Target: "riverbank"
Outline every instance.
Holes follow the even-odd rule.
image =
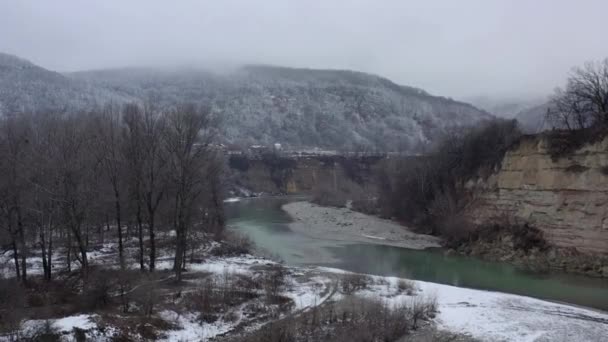
[[[259,330],[280,328],[279,321],[286,319],[305,324],[288,324],[285,331],[297,338],[299,330],[310,326],[312,317],[325,318],[327,313],[333,313],[333,320],[317,319],[311,327],[314,331],[323,332],[349,324],[338,314],[345,308],[349,309],[347,316],[375,311],[354,311],[361,299],[375,304],[381,310],[404,311],[407,325],[404,338],[414,341],[436,340],[437,336],[453,341],[601,341],[608,333],[608,313],[504,293],[468,289],[426,282],[389,277],[362,275],[331,268],[282,266],[272,261],[250,255],[212,257],[207,254],[204,262],[190,264],[186,273],[187,282],[177,285],[164,280],[155,283],[158,298],[151,317],[143,319],[136,311],[126,314],[120,311],[82,312],[71,315],[26,320],[21,323],[21,337],[31,336],[37,332],[50,330],[63,340],[75,340],[78,335],[94,340],[108,341],[127,336],[136,340],[150,338],[169,341],[258,341]],[[208,308],[196,300],[207,291],[221,294],[227,283],[232,294],[228,303],[217,303]],[[281,278],[276,294],[270,294],[262,284],[277,269]],[[413,316],[422,306],[429,307],[416,324]],[[159,263],[160,268],[170,267],[171,261]],[[10,340],[9,336],[0,336],[0,341]],[[268,295],[280,300],[268,301]],[[223,296],[212,297],[220,301]]]
[[[353,211],[347,208],[336,208],[319,206],[309,202],[299,201],[284,204],[281,208],[291,216],[294,221],[288,225],[295,232],[314,238],[354,243],[367,243],[399,247],[411,249],[423,249],[435,247],[440,247],[440,240],[436,237],[428,235],[414,233],[405,227],[391,221]]]
[[[479,230],[471,237],[450,245],[446,253],[457,253],[490,261],[511,263],[517,267],[535,272],[547,272],[556,271],[573,274],[578,274],[590,277],[601,278],[608,278],[608,255],[594,255],[582,253],[573,248],[560,248],[547,243],[540,231],[532,227],[524,226],[504,227],[492,226]]]
[[[90,252],[90,261],[103,276],[90,284],[98,291],[106,291],[107,295],[103,308],[59,305],[54,303],[43,311],[34,304],[26,307],[22,318],[14,322],[15,333],[0,335],[0,341],[25,339],[36,340],[36,336],[50,336],[62,340],[86,339],[99,341],[126,340],[197,341],[261,341],[250,337],[263,329],[276,329],[280,320],[293,318],[296,324],[287,325],[287,329],[304,329],[309,326],[313,333],[352,327],[376,334],[385,331],[374,325],[364,326],[367,317],[393,317],[396,311],[404,328],[405,339],[415,341],[443,340],[458,341],[550,341],[558,340],[599,341],[608,334],[608,312],[604,312],[504,293],[463,288],[401,278],[356,274],[338,269],[315,266],[289,266],[248,254],[233,254],[235,241],[212,241],[206,237],[189,259],[183,282],[175,283],[171,269],[174,260],[167,249],[161,249],[155,274],[141,273],[136,262],[129,263],[127,270],[121,271],[117,263],[116,240],[109,240]],[[70,274],[57,273],[53,282],[59,285],[54,291],[66,291],[60,286],[70,279]],[[79,304],[86,303],[86,293],[78,291],[64,299]],[[125,295],[119,295],[121,275],[130,279]],[[137,239],[128,239],[125,246],[128,252],[136,251]],[[288,330],[297,342],[306,340],[306,335],[298,335],[299,330]],[[360,311],[359,300],[372,303],[371,309]],[[31,274],[42,273],[33,256]],[[31,303],[35,303],[36,289],[25,295]],[[158,236],[162,242],[173,236],[172,231]],[[352,325],[353,314],[362,319]],[[314,320],[314,324],[298,324]]]

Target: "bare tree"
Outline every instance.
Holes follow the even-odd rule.
[[[177,280],[181,281],[182,271],[184,266],[188,232],[196,215],[200,210],[197,202],[204,189],[205,181],[204,173],[208,155],[210,140],[212,134],[209,108],[199,108],[189,105],[180,107],[169,113],[167,127],[165,134],[165,147],[168,153],[173,197],[173,220],[176,233],[176,243],[174,263],[174,269]]]
[[[547,120],[557,128],[572,130],[576,130],[589,127],[596,124],[603,125],[608,124],[608,58],[600,62],[588,62],[582,67],[574,68],[569,77],[565,89],[557,89],[551,102],[553,107],[547,112]]]
[[[222,186],[222,176],[221,176],[223,169],[222,156],[217,153],[210,153],[208,158],[209,162],[206,170],[207,190],[207,197],[205,205],[205,223],[207,227],[207,231],[214,234],[216,238],[219,238],[223,232],[226,220],[224,212]]]
[[[125,267],[121,214],[122,210],[121,199],[121,191],[123,184],[123,167],[124,157],[122,153],[122,137],[120,129],[120,111],[115,106],[108,106],[94,121],[98,133],[95,139],[90,141],[95,145],[91,147],[91,151],[96,154],[97,161],[101,166],[110,185],[114,196],[115,219],[117,227],[118,237],[119,260],[121,268]]]
[[[59,191],[57,185],[60,179],[59,170],[56,160],[57,153],[56,146],[58,129],[61,122],[59,118],[52,113],[42,113],[33,117],[32,122],[31,156],[28,164],[31,171],[30,181],[32,185],[32,203],[29,209],[33,222],[38,230],[39,244],[43,265],[44,279],[49,282],[52,277],[53,235],[59,219]]]
[[[88,148],[90,143],[86,123],[86,117],[77,117],[69,116],[63,119],[56,145],[61,183],[61,190],[60,199],[63,222],[68,230],[68,254],[72,247],[72,238],[76,243],[75,248],[79,251],[75,256],[80,263],[83,278],[87,278],[88,270],[86,224],[86,219],[97,190],[97,171],[91,166],[95,164]],[[68,259],[68,265],[72,262]]]
[[[166,152],[163,148],[163,135],[165,128],[165,117],[149,105],[142,108],[137,106],[127,106],[123,117],[125,124],[125,153],[127,158],[132,195],[134,199],[136,208],[136,218],[139,227],[140,247],[140,266],[143,267],[143,246],[142,219],[148,228],[150,251],[149,249],[149,270],[154,272],[156,255],[156,242],[155,233],[157,213],[162,200],[166,197],[167,183],[166,171],[168,166]],[[142,206],[146,214],[142,215]]]
[[[166,173],[168,166],[168,158],[163,147],[163,142],[162,137],[165,131],[166,121],[164,117],[148,105],[143,112],[143,146],[144,150],[142,187],[146,211],[147,225],[149,233],[150,252],[149,257],[150,269],[152,272],[155,268],[156,252],[156,242],[155,238],[156,218],[161,201],[165,197],[168,184],[168,178]]]
[[[30,128],[27,121],[16,117],[8,117],[3,120],[1,133],[2,145],[2,170],[3,174],[1,188],[2,193],[1,206],[5,225],[11,238],[17,278],[27,282],[27,266],[26,259],[29,253],[26,237],[24,218],[24,205],[25,197],[28,191],[26,162],[30,147]]]
[[[196,229],[203,227],[209,232],[218,233],[224,225],[221,185],[221,158],[210,143],[216,128],[208,107],[182,106],[167,112],[155,110],[149,106],[128,105],[124,107],[108,107],[98,112],[62,114],[44,113],[2,117],[0,120],[0,237],[4,248],[10,248],[13,254],[17,279],[25,282],[28,276],[26,259],[35,253],[41,256],[45,280],[52,281],[53,252],[65,245],[67,269],[71,272],[74,259],[79,263],[83,279],[87,279],[89,271],[90,232],[98,231],[100,239],[96,242],[103,241],[103,226],[109,227],[112,220],[116,222],[121,267],[125,267],[122,225],[126,222],[132,227],[136,225],[138,233],[140,269],[145,270],[145,228],[149,233],[149,269],[154,271],[156,255],[155,228],[170,221],[177,234],[174,265],[178,281],[184,268],[187,246],[196,249],[196,242],[188,245],[188,237],[204,238]]]
[[[141,271],[145,270],[144,255],[142,204],[142,185],[143,177],[144,149],[142,115],[140,108],[136,105],[128,105],[124,107],[123,120],[125,124],[123,131],[123,146],[129,187],[130,203],[133,208],[134,205],[135,217],[138,231],[139,253],[139,262]]]

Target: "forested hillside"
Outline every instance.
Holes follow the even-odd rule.
[[[398,151],[415,152],[453,128],[472,125],[481,120],[489,118],[489,114],[468,104],[432,95],[420,89],[398,85],[382,77],[352,71],[297,69],[266,66],[248,66],[220,74],[196,69],[149,69],[137,68],[104,70],[62,74],[46,70],[16,57],[1,55],[0,108],[4,113],[25,111],[86,109],[111,103],[140,102],[169,107],[179,102],[209,105],[221,120],[222,133],[220,137],[223,143],[247,146],[254,144],[270,145],[278,142],[289,148],[319,148],[358,151]]]

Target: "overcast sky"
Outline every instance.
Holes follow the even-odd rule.
[[[570,68],[587,60],[597,60],[608,56],[608,0],[395,0],[305,0],[299,1],[277,0],[182,0],[178,1],[132,0],[83,1],[79,0],[0,0],[0,51],[18,55],[49,69],[67,71],[126,66],[195,65],[258,63],[302,67],[351,69],[380,74],[399,83],[423,88],[435,94],[460,98],[477,95],[519,96],[526,93],[534,96],[549,93],[557,85],[562,84]]]

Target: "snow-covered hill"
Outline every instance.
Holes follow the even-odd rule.
[[[87,108],[111,102],[124,102],[132,99],[85,82],[67,77],[59,73],[47,70],[21,58],[6,54],[0,53],[0,114],[44,110],[73,110]]]
[[[90,71],[66,74],[52,72],[15,57],[0,55],[0,110],[5,112],[44,109],[85,108],[110,102],[151,101],[167,106],[180,102],[208,104],[221,117],[223,142],[246,146],[254,144],[270,145],[278,142],[284,146],[296,148],[314,147],[349,150],[414,151],[424,144],[435,140],[448,130],[469,125],[491,117],[488,113],[469,104],[431,95],[420,89],[398,85],[382,77],[353,71],[298,69],[267,66],[246,66],[228,73],[218,74],[196,69],[151,69],[137,68]]]

